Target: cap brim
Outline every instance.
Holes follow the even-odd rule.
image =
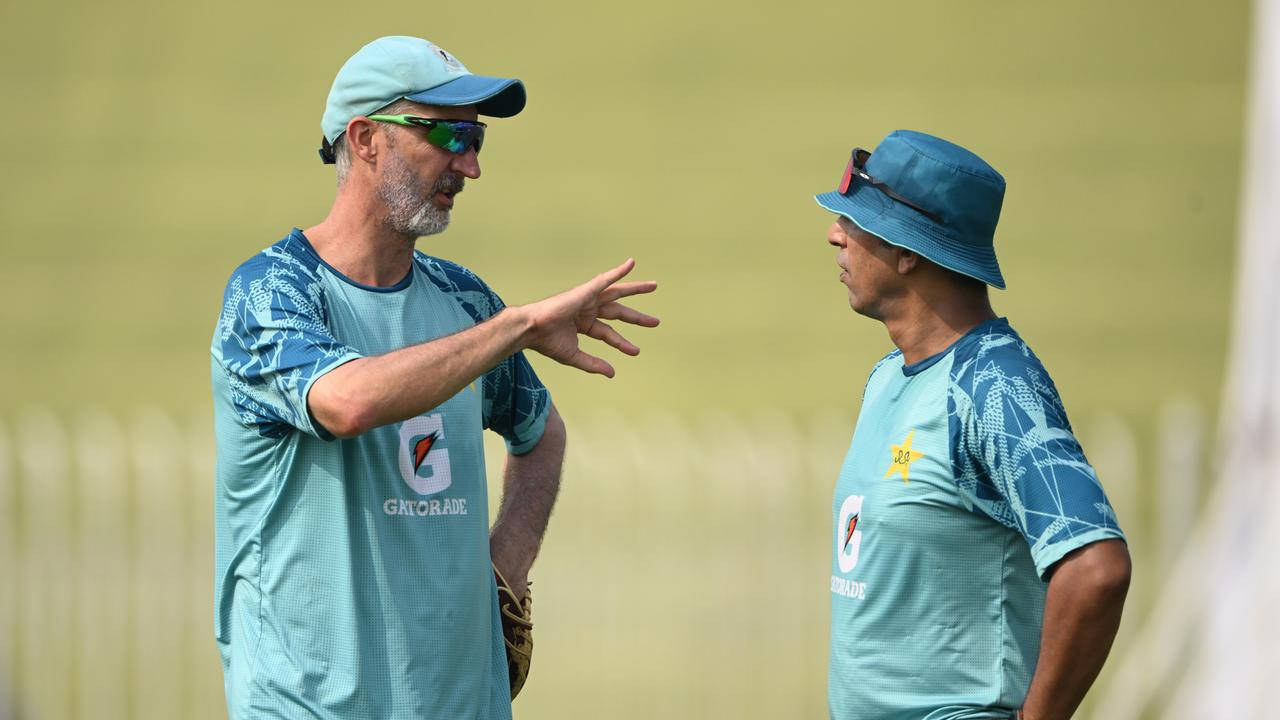
[[[453,80],[425,91],[405,96],[409,101],[438,106],[453,106],[476,105],[479,114],[494,117],[510,117],[520,113],[526,103],[526,92],[521,80],[472,75],[463,75]]]
[[[815,195],[815,201],[824,209],[845,217],[866,232],[881,238],[891,244],[914,251],[934,263],[952,271],[981,281],[998,289],[1006,288],[993,248],[966,246],[939,234],[930,224],[910,222],[893,207],[893,201],[872,188],[861,187],[848,195],[833,191]]]

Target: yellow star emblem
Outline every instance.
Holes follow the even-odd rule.
[[[924,456],[924,453],[915,450],[911,447],[914,431],[913,429],[907,436],[903,443],[899,445],[891,445],[892,464],[883,478],[886,479],[895,474],[900,474],[905,485],[909,484],[909,464]]]

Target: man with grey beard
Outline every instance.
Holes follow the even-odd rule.
[[[230,278],[211,348],[217,443],[215,633],[223,663],[230,718],[508,718],[527,663],[509,671],[494,572],[507,580],[518,604],[527,609],[527,580],[556,497],[566,438],[564,424],[525,356],[525,348],[587,372],[613,377],[613,366],[579,347],[581,334],[634,356],[640,350],[604,321],[654,327],[659,321],[618,301],[657,289],[654,282],[621,282],[635,264],[630,260],[546,301],[508,308],[471,270],[415,250],[417,237],[443,232],[466,179],[476,179],[486,126],[478,116],[513,117],[526,103],[521,81],[473,75],[452,55],[424,39],[386,36],[366,45],[338,71],[323,119],[322,159],[337,166],[338,190],[329,216],[306,231],[298,229],[241,265]],[[503,496],[495,524],[489,527],[482,437],[485,428],[501,433],[508,445]]]

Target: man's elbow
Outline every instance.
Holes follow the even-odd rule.
[[[362,413],[352,410],[341,412],[330,418],[328,422],[322,422],[325,428],[338,439],[347,439],[356,437],[363,434],[374,427],[373,423]]]
[[[313,391],[309,404],[314,419],[336,438],[345,439],[356,437],[372,429],[376,424],[374,408],[353,398],[341,398],[328,393],[317,393]]]

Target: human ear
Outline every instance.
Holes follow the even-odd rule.
[[[378,148],[374,141],[375,134],[375,123],[362,116],[357,116],[348,123],[346,134],[346,140],[348,151],[354,158],[358,158],[370,164],[376,164]]]
[[[905,275],[913,271],[919,265],[919,255],[912,250],[901,249],[898,254],[897,269],[900,275]]]

